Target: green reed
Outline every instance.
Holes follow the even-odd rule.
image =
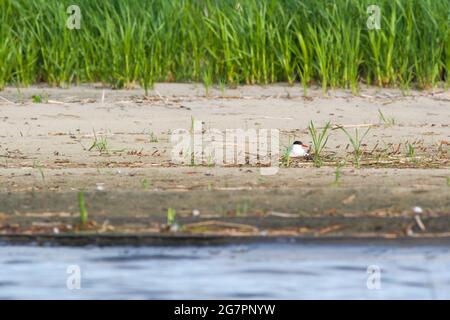
[[[139,85],[148,92],[155,82],[204,82],[208,88],[213,84],[222,83],[232,86],[239,84],[264,84],[278,82],[301,83],[304,88],[318,84],[324,89],[342,87],[357,91],[362,83],[384,86],[429,88],[443,83],[450,84],[450,33],[449,22],[450,2],[446,0],[380,0],[375,3],[381,7],[381,30],[368,30],[366,23],[368,17],[367,8],[374,1],[366,0],[341,0],[337,1],[317,0],[203,0],[118,0],[100,1],[78,0],[77,5],[82,9],[81,30],[70,30],[65,26],[68,16],[66,8],[73,3],[69,1],[25,0],[1,0],[0,8],[0,88],[9,85],[25,86],[42,81],[58,87],[87,82],[101,82],[118,88]]]

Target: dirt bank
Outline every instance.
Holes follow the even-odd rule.
[[[313,89],[306,98],[299,87],[277,86],[263,87],[241,87],[222,91],[212,90],[206,98],[201,85],[158,85],[150,97],[144,97],[141,90],[106,90],[92,86],[67,89],[33,88],[17,90],[10,87],[0,93],[0,237],[5,240],[70,235],[91,237],[108,235],[133,236],[199,236],[272,237],[285,236],[311,238],[385,237],[392,238],[446,237],[450,235],[450,179],[448,149],[450,138],[450,96],[447,91],[403,93],[395,90],[366,89],[358,97],[341,90],[324,95]],[[221,129],[275,128],[280,130],[282,149],[295,139],[311,143],[307,128],[311,120],[320,127],[330,120],[333,126],[344,126],[351,132],[357,127],[361,132],[371,128],[363,142],[363,156],[361,169],[352,164],[353,155],[348,139],[341,130],[333,130],[326,148],[323,168],[315,168],[311,161],[300,161],[287,164],[281,162],[279,172],[272,176],[261,176],[258,168],[249,165],[224,167],[174,165],[171,160],[171,132],[179,128],[189,129],[193,118],[203,121],[205,127]],[[85,191],[90,224],[79,230],[77,193],[81,189]],[[169,207],[177,210],[176,227],[167,232],[165,225]],[[96,136],[107,143],[106,150],[90,149]],[[42,103],[37,103],[33,96],[39,96]],[[411,145],[414,150],[413,157],[408,149]]]

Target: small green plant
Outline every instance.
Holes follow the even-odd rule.
[[[348,138],[353,148],[354,162],[355,165],[358,169],[360,166],[360,162],[362,155],[362,148],[361,150],[362,142],[363,140],[370,130],[370,126],[361,137],[359,134],[358,128],[355,128],[355,134],[353,137],[344,127],[340,127],[340,128],[345,134]]]
[[[48,95],[49,94],[45,93],[42,95],[32,95],[32,100],[33,102],[38,104],[39,103],[48,103]]]
[[[249,202],[246,200],[241,203],[237,203],[236,206],[236,215],[239,216],[247,214],[249,210]]]
[[[281,160],[283,166],[288,167],[290,166],[290,148],[288,147],[286,147],[284,152],[283,153],[282,158],[282,162]]]
[[[226,83],[224,80],[220,79],[219,80],[218,82],[222,98],[225,95]]]
[[[322,164],[321,154],[327,143],[329,138],[328,132],[331,127],[331,123],[327,122],[320,132],[316,128],[312,120],[310,123],[308,129],[312,139],[312,154],[314,165],[319,168]]]
[[[87,150],[92,151],[93,149],[97,149],[98,152],[103,153],[108,152],[109,150],[108,142],[106,137],[102,137],[98,138],[94,130],[94,139],[93,143],[89,149]]]
[[[380,110],[382,109],[378,109],[379,117],[380,121],[386,126],[394,126],[395,124],[395,119],[392,117],[386,117],[382,111]]]
[[[335,173],[335,179],[333,183],[333,185],[338,186],[340,186],[341,182],[341,175],[342,177],[341,169],[343,165],[341,162],[338,162],[336,166]]]
[[[414,162],[416,161],[415,154],[415,150],[414,146],[410,143],[408,143],[407,149],[407,153],[410,160]]]
[[[209,95],[209,90],[213,82],[212,75],[210,71],[205,71],[202,76],[202,78],[205,90],[205,96],[208,97]]]
[[[81,226],[83,226],[87,223],[88,215],[85,205],[84,193],[83,191],[79,191],[78,194],[78,201],[80,218],[80,222]]]
[[[182,150],[183,157],[186,164],[191,166],[195,166],[195,160],[193,151],[191,146],[188,146]]]
[[[191,117],[191,121],[190,134],[193,135],[194,133],[195,119],[192,115]]]
[[[282,166],[289,167],[290,165],[291,156],[290,158],[291,147],[285,147],[284,151],[281,158],[281,162]],[[289,140],[288,145],[291,146],[292,146],[292,136],[289,136]]]
[[[168,208],[167,213],[167,225],[170,226],[174,225],[175,224],[176,214],[176,210],[172,208]]]
[[[193,166],[195,165],[195,156],[192,143],[187,151],[186,157],[187,155],[190,159],[190,165]],[[191,118],[191,125],[190,132],[191,140],[194,136],[195,124],[196,121],[194,117],[192,115]]]
[[[446,177],[446,183],[449,188],[450,186],[450,177]]]
[[[143,190],[148,190],[150,186],[150,184],[148,180],[146,179],[148,178],[145,178],[141,180],[141,185]]]
[[[17,84],[16,88],[17,92],[17,99],[20,104],[24,104],[25,101],[24,96],[24,95],[21,90],[19,86]]]
[[[42,166],[39,162],[35,161],[33,163],[33,168],[38,170],[40,174],[43,181],[44,183],[45,181],[45,177],[44,172]]]
[[[40,95],[33,95],[32,97],[32,101],[35,103],[42,103],[42,96]]]
[[[150,135],[150,140],[149,138],[150,143],[156,143],[158,142],[158,138],[157,137],[154,133],[155,132],[150,132],[149,137]]]
[[[211,154],[209,154],[207,158],[207,166],[211,168],[215,166],[216,162],[214,156]]]

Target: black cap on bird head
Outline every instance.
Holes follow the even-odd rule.
[[[304,144],[300,141],[296,141],[292,144],[295,145],[302,145],[300,146],[307,148],[305,147],[309,147],[309,146]]]

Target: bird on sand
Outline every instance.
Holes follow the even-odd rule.
[[[289,157],[294,158],[306,157],[309,156],[308,151],[309,146],[305,144],[304,144],[300,141],[295,141],[289,150]]]

